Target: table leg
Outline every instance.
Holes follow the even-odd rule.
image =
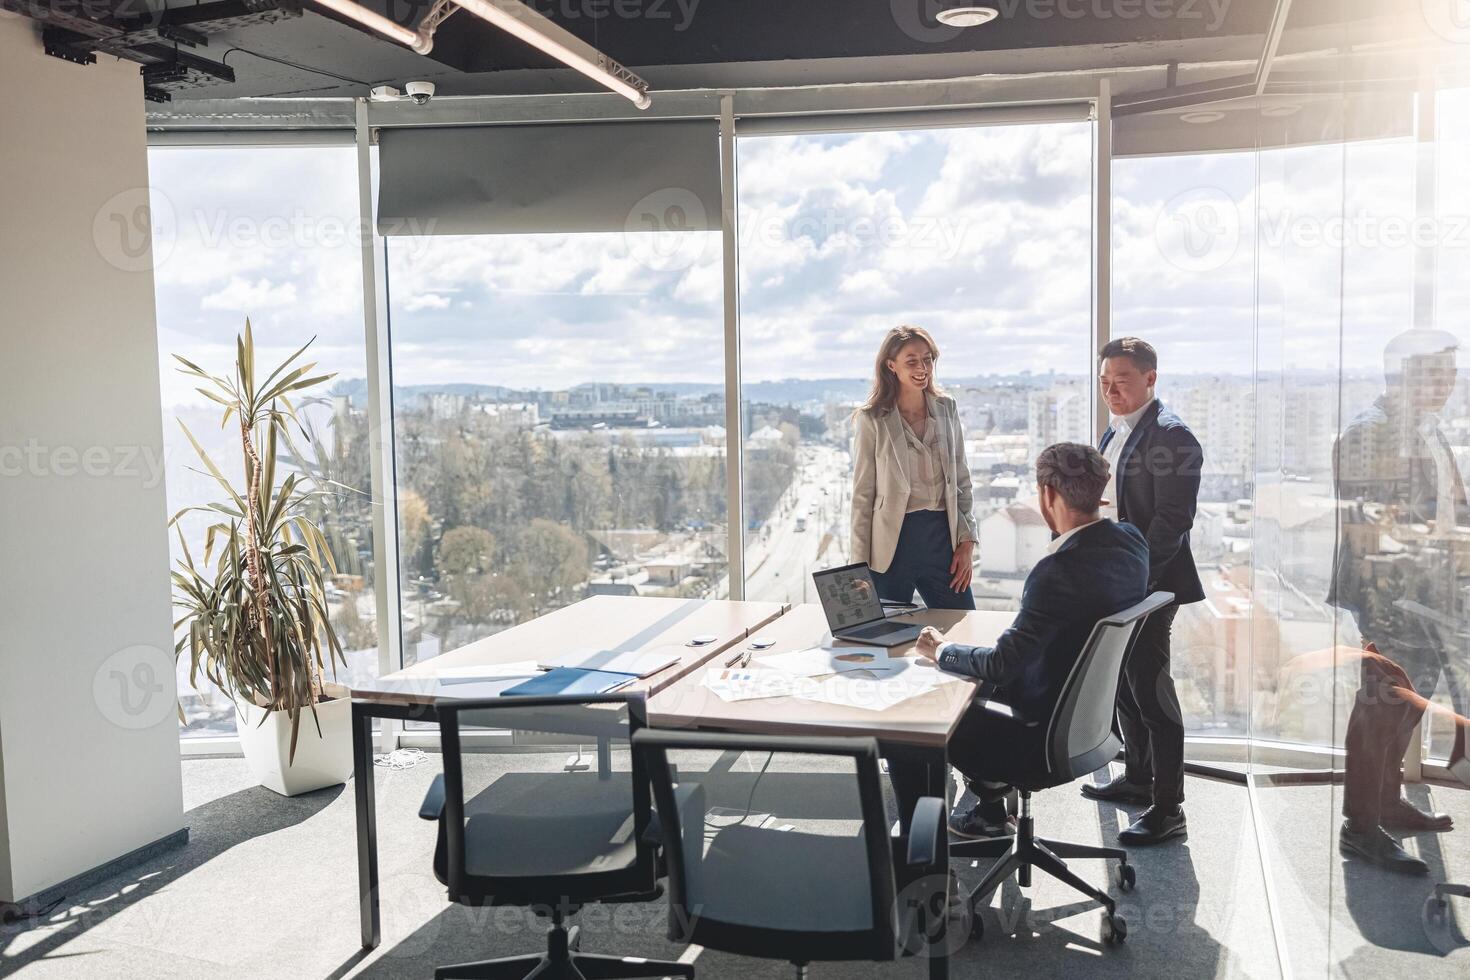
[[[948,922],[950,878],[948,845],[938,848],[935,867],[932,872],[936,886],[940,891],[939,900],[928,907],[938,909],[937,920],[930,924],[928,931],[929,980],[949,980]],[[928,762],[926,795],[936,797],[948,803],[949,767],[946,747],[940,746]]]
[[[367,704],[355,701],[352,706],[352,730],[360,911],[362,947],[366,949],[374,948],[380,944],[379,880],[374,789],[374,773],[372,730],[372,715]]]
[[[612,776],[611,739],[605,736],[598,736],[597,743],[598,775],[600,780],[609,780]]]

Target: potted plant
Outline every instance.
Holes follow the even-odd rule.
[[[268,789],[289,796],[344,782],[351,771],[350,699],[344,689],[325,682],[324,672],[346,662],[329,617],[324,571],[335,574],[335,563],[325,535],[308,516],[308,504],[325,494],[292,437],[293,424],[308,444],[313,437],[292,402],[334,375],[309,376],[315,364],[295,365],[310,341],[259,381],[249,320],[239,337],[233,378],[215,376],[177,354],[181,372],[204,382],[196,390],[223,408],[221,427],[235,424],[243,463],[243,486],[234,486],[181,420],[180,424],[206,470],[226,493],[223,501],[183,509],[170,519],[183,553],[172,576],[178,609],[176,656],[189,655],[191,685],[202,675],[233,701],[243,754],[258,779]],[[202,560],[196,565],[179,522],[188,513],[205,513],[217,520],[205,530]],[[279,448],[283,445],[296,465],[283,475],[278,473]]]

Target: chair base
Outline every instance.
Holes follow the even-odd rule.
[[[1064,858],[1116,859],[1119,863],[1115,880],[1123,890],[1130,890],[1135,880],[1135,872],[1128,862],[1127,852],[1120,848],[1077,844],[1036,837],[1029,805],[1030,792],[1022,792],[1021,813],[1017,820],[1017,831],[1014,837],[951,842],[951,856],[996,859],[980,883],[969,895],[968,904],[976,919],[998,887],[1014,873],[1021,888],[1031,886],[1033,868],[1042,871],[1088,897],[1107,911],[1107,934],[1126,933],[1126,924],[1119,929],[1120,918],[1116,914],[1116,903],[1111,896],[1082,879],[1069,868]]]
[[[579,929],[568,930],[557,920],[548,934],[547,954],[510,957],[440,967],[435,970],[435,980],[566,980],[633,980],[639,978],[682,977],[691,980],[695,974],[694,965],[677,962],[581,953],[578,949]]]

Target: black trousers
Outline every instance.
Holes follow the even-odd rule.
[[[982,802],[993,802],[1002,798],[1010,789],[1009,780],[1022,773],[1033,772],[1044,765],[1039,746],[1032,746],[1039,738],[1003,716],[985,710],[978,705],[971,705],[948,742],[949,763],[965,777],[971,789]],[[908,814],[926,790],[925,766],[894,758],[889,758],[889,775],[901,813]],[[1004,693],[987,682],[978,689],[976,697],[1004,701]]]
[[[1184,757],[1185,733],[1181,710],[1170,669],[1172,624],[1178,609],[1176,604],[1149,615],[1124,663],[1117,704],[1118,724],[1124,743],[1127,778],[1133,782],[1153,782],[1153,800],[1156,805],[1175,806],[1183,801]]]
[[[1347,725],[1343,815],[1359,829],[1368,829],[1380,824],[1383,808],[1399,800],[1403,778],[1401,764],[1417,725],[1425,712],[1425,701],[1419,697],[1404,666],[1381,655],[1365,652],[1362,660],[1361,681]]]
[[[949,570],[955,553],[951,544],[947,511],[916,511],[906,515],[892,561],[885,572],[872,572],[880,599],[905,603],[912,602],[916,588],[927,608],[975,610],[973,594],[969,586],[962,592],[956,592],[950,588],[951,575]]]

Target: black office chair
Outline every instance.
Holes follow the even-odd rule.
[[[1104,766],[1115,757],[1121,745],[1112,728],[1122,664],[1147,616],[1173,602],[1173,593],[1154,592],[1141,603],[1097,622],[1064,686],[1050,719],[1025,719],[1003,704],[981,701],[982,706],[1014,724],[1015,758],[1040,760],[1022,771],[997,775],[1020,791],[1020,806],[1015,837],[950,843],[950,854],[955,857],[997,859],[968,899],[973,917],[972,938],[983,936],[982,911],[999,885],[1014,873],[1020,886],[1030,887],[1032,868],[1040,869],[1093,899],[1106,909],[1101,932],[1104,942],[1115,944],[1125,941],[1127,922],[1116,913],[1116,904],[1108,894],[1081,879],[1064,863],[1066,858],[1113,858],[1119,862],[1113,878],[1124,892],[1133,889],[1137,877],[1124,849],[1053,841],[1035,836],[1029,798],[1033,792],[1069,783]]]
[[[813,961],[891,961],[918,948],[930,925],[925,914],[933,896],[914,892],[935,884],[933,872],[945,841],[943,801],[929,796],[918,801],[899,879],[885,812],[875,739],[764,737],[642,730],[633,736],[634,752],[650,774],[668,869],[669,939],[733,953],[793,962],[801,979]],[[720,759],[751,758],[752,769],[736,772]],[[793,792],[791,782],[800,780],[801,792]]]
[[[439,822],[433,869],[452,901],[469,906],[504,905],[529,907],[550,923],[546,953],[440,967],[435,980],[592,980],[596,978],[694,977],[693,965],[580,953],[578,929],[566,927],[566,919],[592,902],[645,902],[660,898],[657,835],[651,831],[652,810],[643,762],[626,751],[614,751],[644,725],[645,714],[642,694],[614,694],[591,697],[505,697],[478,701],[445,699],[437,702],[444,770],[431,787],[419,815]],[[461,751],[461,731],[471,727],[493,730],[516,745],[598,745],[596,770],[559,752],[484,754],[467,770]]]

